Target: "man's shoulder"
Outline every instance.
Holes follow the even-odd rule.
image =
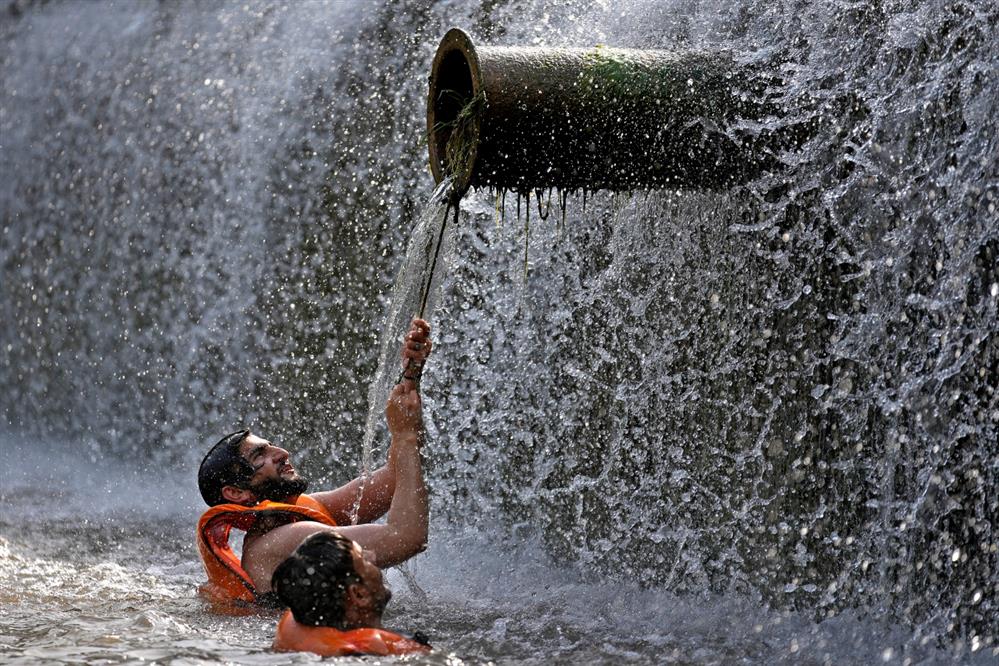
[[[265,591],[270,588],[270,577],[277,566],[291,555],[304,539],[318,532],[335,529],[331,525],[311,520],[302,520],[274,526],[263,533],[248,535],[244,543],[242,558],[242,565],[253,580],[258,589]]]

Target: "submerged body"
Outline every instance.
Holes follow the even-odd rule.
[[[391,655],[430,651],[425,640],[410,640],[382,628],[382,616],[392,596],[385,583],[381,569],[375,565],[373,554],[366,552],[355,542],[334,531],[316,533],[306,538],[290,557],[279,565],[273,576],[275,596],[290,609],[278,624],[274,645],[276,649],[314,652],[326,656],[339,656],[349,654]]]

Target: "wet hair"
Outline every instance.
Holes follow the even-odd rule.
[[[273,591],[282,602],[290,608],[296,621],[308,626],[326,626],[344,630],[347,593],[349,586],[362,582],[354,567],[353,541],[335,532],[324,531],[312,535],[303,541],[294,552],[275,569],[271,583]]]
[[[226,502],[221,490],[228,485],[241,486],[247,483],[254,473],[254,467],[241,455],[240,445],[251,432],[247,429],[228,434],[216,443],[205,456],[200,465],[198,475],[199,489],[204,500],[210,507]]]

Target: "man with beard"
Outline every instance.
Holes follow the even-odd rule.
[[[209,581],[198,590],[220,611],[232,613],[250,612],[255,606],[276,604],[270,590],[273,571],[310,535],[333,530],[359,543],[379,567],[386,568],[402,562],[426,548],[428,514],[427,491],[423,481],[420,452],[423,437],[422,406],[417,384],[432,346],[426,321],[415,319],[403,342],[404,379],[392,390],[386,410],[391,439],[387,463],[365,480],[359,478],[337,489],[306,495],[308,482],[295,471],[287,451],[243,429],[224,437],[207,453],[199,469],[199,488],[209,508],[198,522],[197,541]],[[228,539],[233,528],[246,532],[241,560],[233,551]],[[385,524],[371,523],[389,512]],[[358,525],[349,525],[356,509]]]

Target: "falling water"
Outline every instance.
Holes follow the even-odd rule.
[[[384,440],[385,432],[382,421],[387,398],[392,387],[400,378],[399,354],[401,341],[412,319],[421,315],[430,318],[438,301],[442,277],[447,273],[449,258],[453,252],[453,225],[449,229],[447,222],[451,215],[451,207],[448,203],[452,179],[443,180],[436,188],[413,227],[406,253],[389,297],[380,339],[378,368],[368,390],[368,410],[362,443],[361,464],[361,476],[366,479],[373,467],[376,438]],[[353,513],[355,523],[361,497],[359,493]]]
[[[423,385],[429,433],[426,462],[434,510],[430,550],[416,560],[414,577],[428,597],[399,589],[388,624],[428,632],[440,650],[428,663],[482,662],[683,663],[990,663],[996,659],[999,496],[999,264],[998,10],[993,3],[959,0],[773,3],[756,0],[495,1],[354,3],[0,2],[0,322],[0,446],[0,653],[3,661],[295,661],[268,652],[274,617],[216,618],[193,595],[202,576],[190,536],[200,507],[192,476],[204,448],[242,423],[294,449],[321,487],[347,480],[384,437],[366,438],[367,394],[378,371],[381,334],[396,338],[406,323],[381,324],[430,180],[423,143],[426,75],[439,35],[458,24],[484,43],[720,50],[775,73],[783,115],[759,120],[762,131],[802,122],[815,131],[802,149],[777,155],[782,168],[722,193],[660,191],[569,199],[565,225],[531,219],[526,278],[524,225],[511,198],[499,217],[487,192],[466,199],[432,321],[437,346]]]

